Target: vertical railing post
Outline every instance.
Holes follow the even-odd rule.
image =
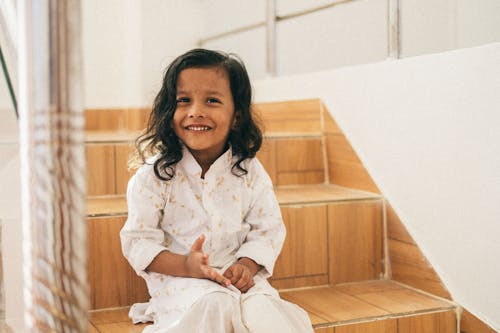
[[[389,20],[388,29],[388,55],[389,59],[400,59],[400,19],[399,0],[388,0],[388,16]]]
[[[275,76],[277,72],[276,65],[276,0],[267,0],[266,9],[266,71],[269,76]]]
[[[28,332],[87,332],[88,299],[85,209],[86,189],[84,147],[84,121],[81,76],[81,63],[80,0],[59,1],[55,0],[38,1],[20,0],[18,4],[19,34],[19,60],[18,64],[20,125],[22,208],[26,327]]]

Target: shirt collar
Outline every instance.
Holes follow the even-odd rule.
[[[233,158],[231,145],[210,167],[205,175],[205,179],[208,176],[217,175],[226,171],[232,167]],[[179,164],[185,171],[189,176],[200,178],[202,170],[201,167],[195,159],[189,150],[185,145],[182,145],[182,152],[183,156]]]

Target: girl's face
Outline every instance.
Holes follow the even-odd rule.
[[[173,119],[173,128],[177,136],[187,147],[198,162],[214,162],[225,150],[226,144],[230,130],[235,121],[235,114],[233,98],[231,92],[228,76],[225,70],[217,68],[189,68],[181,71],[178,77],[177,86],[177,104]]]

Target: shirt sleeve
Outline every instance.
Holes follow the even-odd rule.
[[[147,267],[158,254],[164,250],[168,250],[164,245],[165,234],[159,225],[162,218],[166,200],[166,195],[167,187],[166,182],[160,180],[155,176],[152,165],[143,165],[129,181],[127,189],[128,218],[120,233],[122,251],[124,255],[138,275],[142,275]]]
[[[236,254],[236,258],[247,257],[264,267],[264,274],[266,278],[272,275],[276,260],[280,253],[286,236],[286,230],[283,222],[279,205],[274,192],[271,180],[261,164],[257,159],[252,159],[252,166],[249,171],[246,182],[252,193],[252,203],[244,221],[250,225],[250,230],[244,242]]]

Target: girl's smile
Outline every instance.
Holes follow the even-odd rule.
[[[202,168],[204,174],[210,166],[227,148],[227,142],[230,131],[235,121],[235,114],[233,98],[227,73],[223,69],[210,67],[208,68],[189,68],[181,71],[178,77],[177,86],[177,104],[173,119],[173,127],[177,136],[188,148]]]

